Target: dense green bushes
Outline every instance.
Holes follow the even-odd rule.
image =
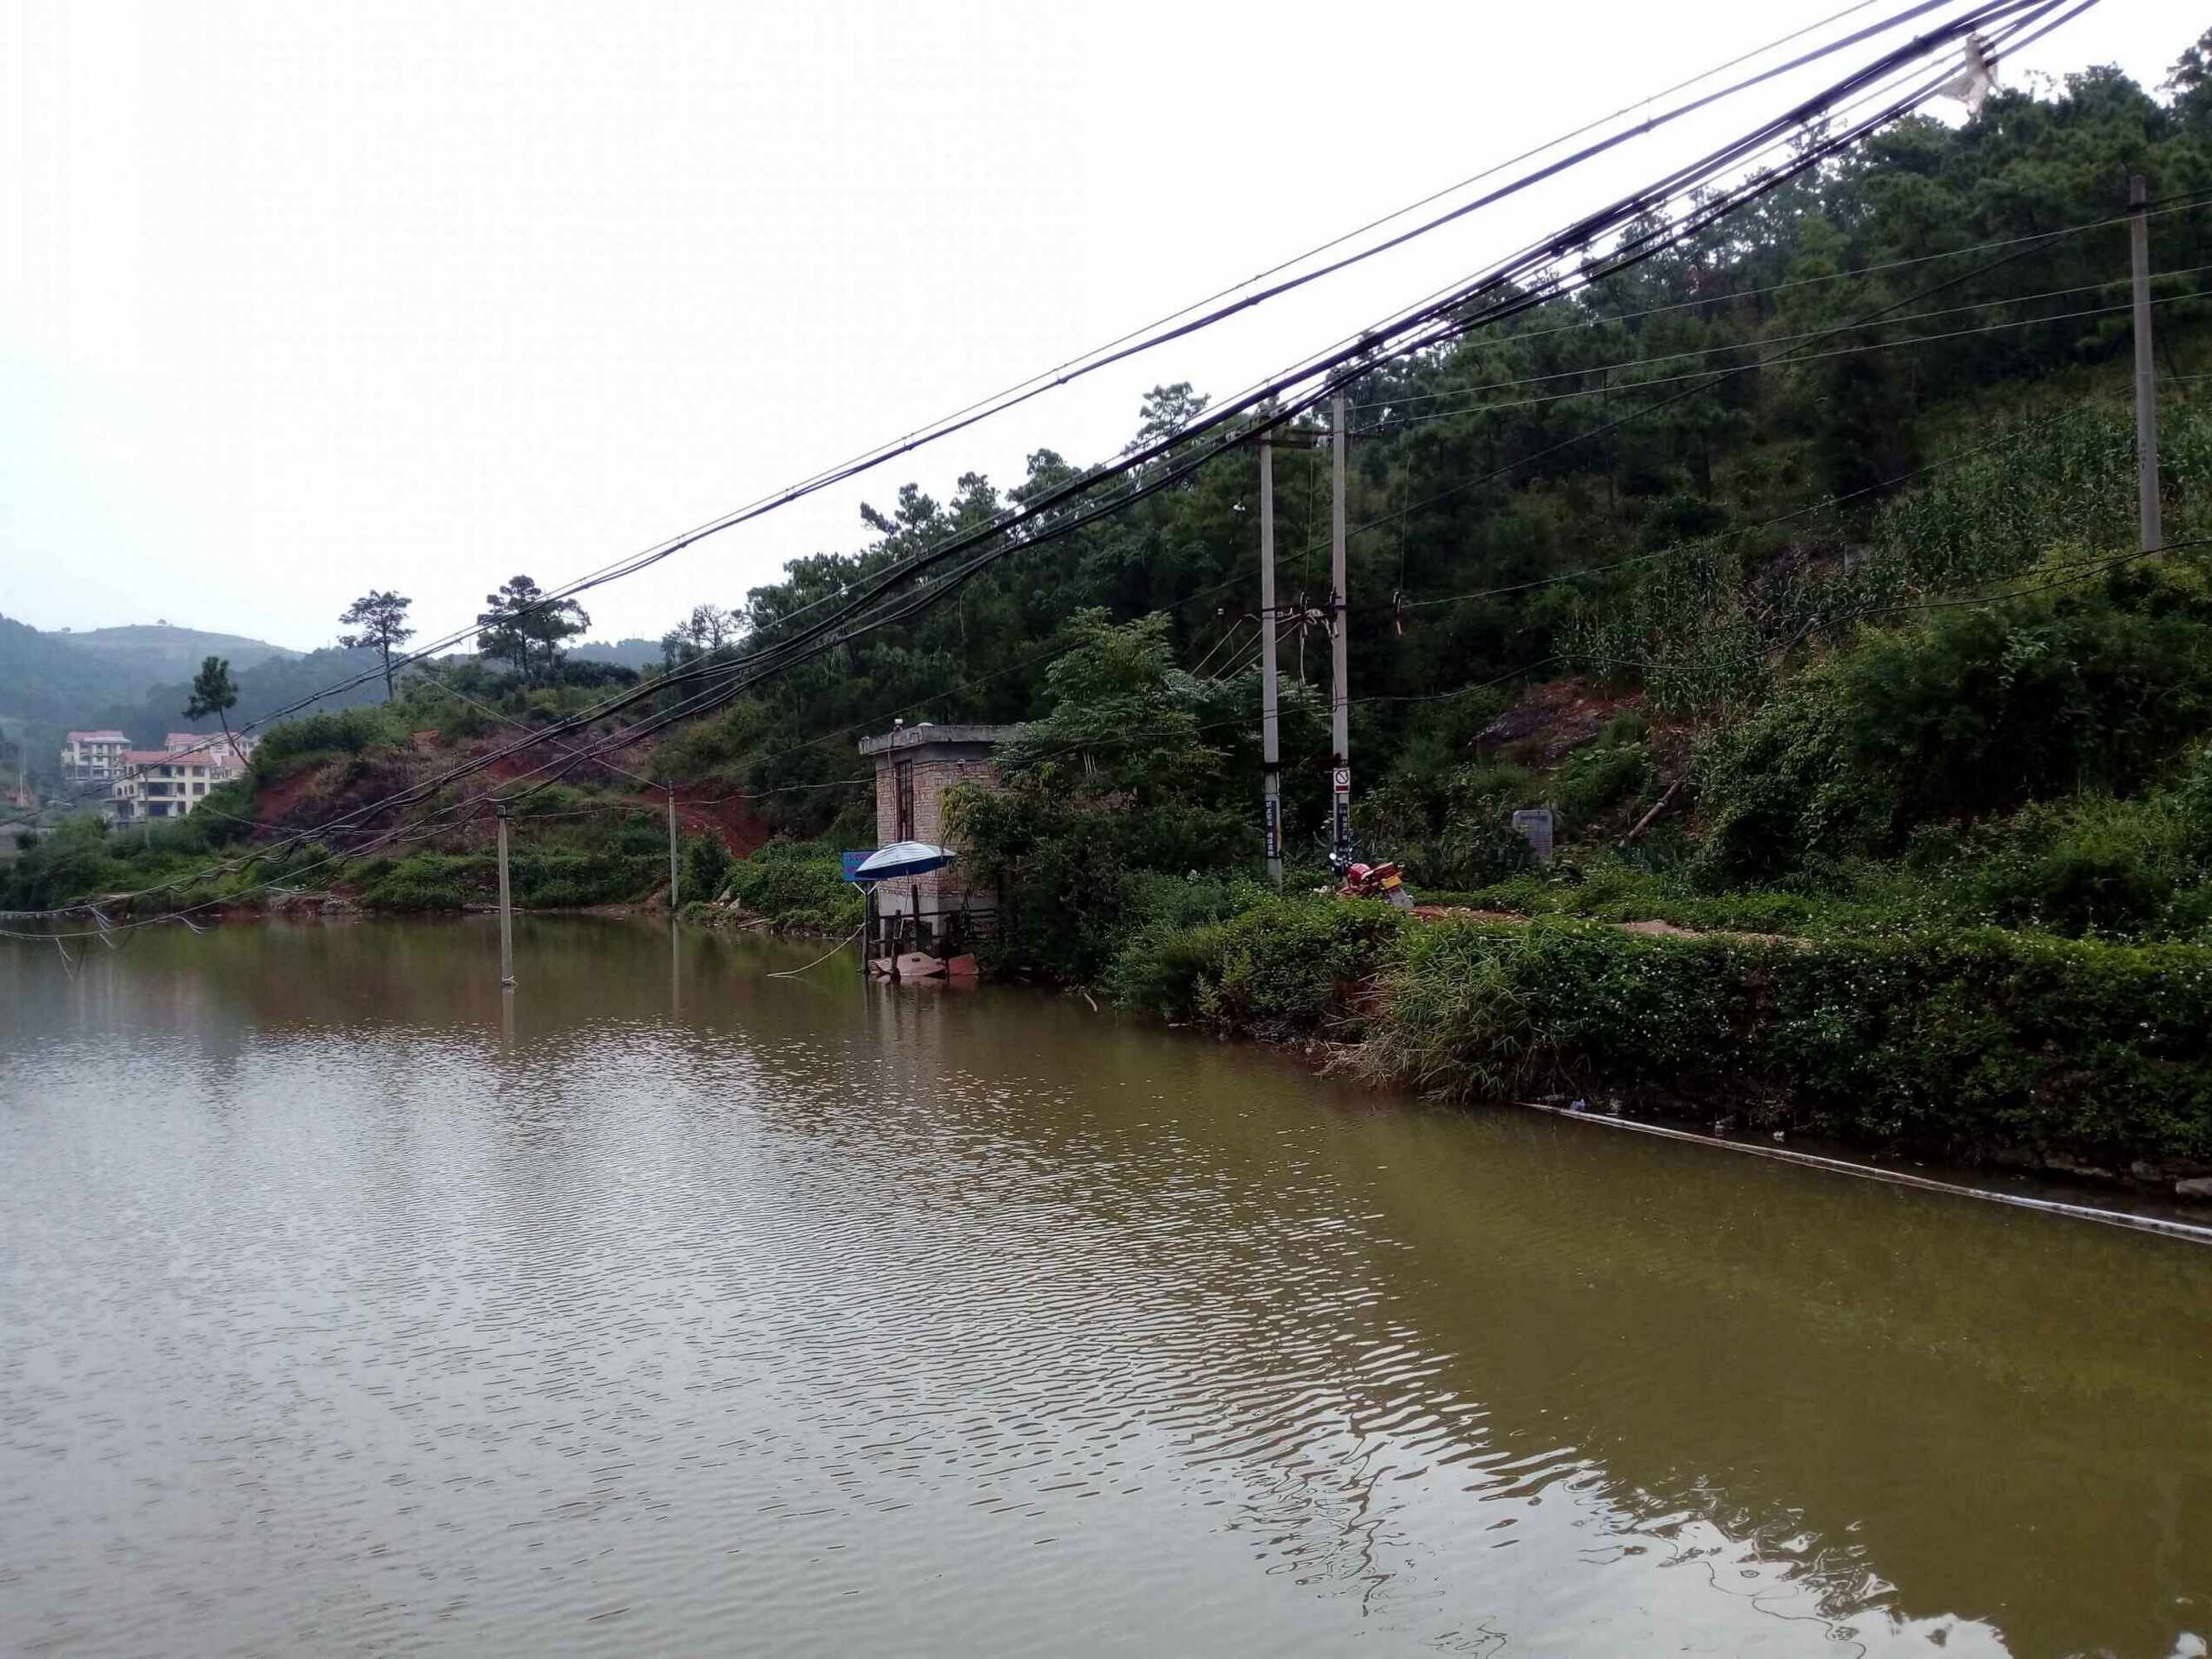
[[[0,866],[0,908],[39,909],[97,896],[123,896],[160,884],[166,898],[192,901],[220,896],[238,885],[230,872],[216,867],[237,856],[236,848],[249,831],[252,791],[241,782],[212,791],[200,809],[187,818],[118,830],[88,812],[63,821],[53,835],[34,842],[19,858]]]
[[[418,852],[403,860],[371,860],[354,873],[360,884],[360,902],[371,908],[404,911],[453,910],[487,897],[496,899],[496,860],[482,854],[447,854]]]
[[[510,852],[510,890],[514,903],[525,908],[566,908],[641,902],[666,885],[665,854],[599,848],[519,842]],[[349,872],[359,886],[361,903],[373,910],[455,910],[469,904],[497,901],[497,861],[494,852],[475,851],[462,853],[418,852],[399,860],[372,859]]]
[[[684,837],[681,847],[682,893],[692,900],[712,899],[719,895],[732,861],[719,835],[710,833]]]
[[[1486,884],[1530,867],[1533,861],[1528,842],[1510,828],[1513,810],[1540,804],[1545,786],[1533,774],[1517,766],[1475,763],[1449,766],[1430,775],[1401,769],[1359,808],[1355,822],[1366,844],[1385,848],[1416,885],[1462,888]]]
[[[1749,1108],[1761,1122],[1792,1123],[1867,1144],[1897,1145],[1957,1157],[2052,1155],[2122,1169],[2135,1159],[2212,1162],[2212,949],[2193,946],[2124,947],[1996,932],[1827,939],[1816,946],[1744,940],[1650,939],[1589,921],[1542,918],[1528,924],[1407,923],[1383,908],[1316,899],[1271,901],[1224,922],[1140,934],[1117,964],[1114,983],[1128,999],[1168,1015],[1279,1036],[1304,1033],[1364,1039],[1352,1063],[1367,1078],[1457,1099],[1611,1091],[1657,1106]]]
[[[1230,915],[1188,926],[1164,915],[1142,926],[1116,956],[1107,985],[1118,1000],[1176,1019],[1203,1018],[1231,1029],[1282,1038],[1334,1029],[1346,1017],[1400,931],[1409,925],[1402,913],[1382,903],[1267,896]]]
[[[1828,869],[1850,858],[1899,854],[1917,825],[1978,820],[2055,796],[2138,791],[2168,765],[2179,747],[2212,724],[2212,606],[2193,578],[2141,568],[2111,577],[2096,590],[2039,596],[1985,609],[1950,611],[1919,631],[1875,637],[1821,666],[1709,745],[1698,769],[1709,830],[1693,870],[1711,887]]]
[[[856,930],[861,924],[864,903],[859,889],[844,880],[839,858],[811,844],[777,840],[729,866],[726,889],[740,905],[781,929],[805,929],[841,934]]]
[[[269,727],[252,752],[252,776],[257,783],[264,784],[295,770],[301,761],[340,755],[362,758],[379,748],[394,749],[404,744],[409,733],[392,711],[382,706],[349,708],[281,721]]]

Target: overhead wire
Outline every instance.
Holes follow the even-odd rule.
[[[1165,457],[1182,438],[1204,428],[1218,425],[1232,413],[1243,412],[1270,398],[1279,386],[1262,388],[1257,395],[1248,397],[1238,410],[1223,411],[1192,424],[1145,450],[1124,457],[1116,465],[1083,477],[1024,506],[1020,512],[952,537],[885,573],[879,573],[858,599],[848,604],[840,617],[850,618],[866,605],[888,592],[890,586],[968,547],[1000,537],[1077,498],[1105,476],[1124,476],[1147,461]],[[1296,416],[1295,408],[1267,417],[1250,428],[1217,442],[1208,453],[1170,467],[1155,477],[1127,486],[1121,499],[1103,502],[1056,521],[1030,539],[990,550],[942,579],[945,584],[935,594],[925,592],[891,605],[829,642],[832,647],[857,635],[925,609],[978,568],[1028,546],[1063,535],[1174,483],[1225,448]],[[1820,143],[1806,146],[1791,167],[1781,173],[1762,177],[1732,201],[1709,209],[1707,223],[1718,218],[1723,207],[1730,209],[1771,189],[1863,134],[1864,126]],[[797,648],[827,635],[839,623],[835,619],[801,631],[796,637],[775,641],[768,653],[783,653],[781,657],[763,662],[754,673],[726,690],[720,702],[735,696],[743,685],[801,659],[792,654]],[[1784,119],[1802,123],[1811,110],[1835,102],[1838,94],[1834,89],[1799,106]],[[1940,82],[1929,82],[1901,104],[1875,118],[1875,124],[1893,118],[1895,111],[1932,94]],[[1645,246],[1634,257],[1644,258],[1688,234],[1686,229],[1668,239],[1645,238]],[[1859,87],[1878,77],[1869,69],[1841,83],[1847,87]],[[1980,19],[1954,19],[1948,32],[1954,38]],[[2002,3],[1985,10],[1998,15],[2022,10],[2020,3]],[[1923,37],[1904,52],[1926,52],[1930,37]],[[1744,147],[1741,143],[1715,153],[1717,157],[1741,154]],[[1310,364],[1304,371],[1293,371],[1289,383],[1311,376],[1315,369]],[[1338,352],[1334,362],[1323,361],[1321,368],[1336,367],[1347,354]],[[1616,216],[1639,198],[1629,198],[1629,203],[1617,205]],[[2033,16],[2045,14],[2053,7],[2047,4],[2033,10]],[[1880,68],[1900,58],[1893,52]],[[1407,324],[1403,319],[1395,327],[1401,331]],[[647,728],[668,722],[647,722]],[[1674,181],[1678,184],[1683,175],[1678,173]],[[1628,261],[1616,261],[1614,270]],[[1375,330],[1362,338],[1372,339]]]
[[[1691,360],[1725,352],[1767,348],[1831,337],[1837,330],[1827,327],[1790,335],[1723,343],[1655,356],[1615,360],[1504,380],[1490,381],[1450,392],[1406,398],[1387,398],[1381,401],[1388,408],[1535,385],[1586,375]],[[1887,327],[2130,286],[2133,277],[2125,276],[2027,295],[2002,296],[1884,319],[1873,326]],[[1418,421],[1443,416],[1421,416],[1402,421],[1386,416],[1380,423],[1359,429],[1362,435],[1380,434]],[[2209,263],[2153,273],[2153,283],[2202,274],[2212,269]],[[1608,389],[1624,392],[1684,377],[1614,381]],[[2021,319],[1991,327],[2027,326],[2039,321],[2057,321],[2091,313],[2076,312]],[[1533,399],[1503,404],[1475,404],[1465,410],[1444,411],[1445,415],[1482,412],[1492,407],[1522,407],[1550,399]],[[1917,337],[1929,339],[1959,337],[1960,334],[1989,331],[1978,329]],[[2208,297],[2201,292],[2166,296],[2168,301]],[[1850,349],[1859,350],[1887,349],[1885,345],[1917,343],[1907,340]],[[1592,388],[1561,396],[1595,395],[1599,388]]]
[[[1541,406],[1594,397],[1628,394],[1657,386],[1674,386],[1730,372],[1725,368],[1701,370],[1548,394],[1541,397],[1484,404],[1382,423],[1364,430],[1362,435],[1382,435],[1451,419]],[[2133,310],[2130,301],[2111,306],[2051,313],[1803,355],[1770,366],[1783,370],[1796,369],[1807,364],[2036,326],[2044,324],[2121,314]],[[1763,341],[1716,347],[1683,356],[1701,356],[1751,349],[1770,343]],[[2153,307],[2209,296],[2201,292],[2162,296],[2148,301]],[[1954,311],[1980,311],[2022,301],[1990,301]],[[1362,530],[1399,520],[1400,514],[1359,526]],[[1828,337],[1838,331],[1828,330],[1802,338]],[[1923,313],[1923,318],[1943,313]],[[1890,326],[1887,322],[1869,326]]]
[[[896,585],[983,538],[1006,534],[1080,496],[1106,476],[1123,476],[1169,456],[1178,446],[1239,416],[1256,415],[1250,424],[1132,489],[1131,501],[1166,487],[1219,453],[1285,423],[1335,385],[1328,377],[1356,362],[1370,369],[1382,345],[1391,345],[1384,357],[1404,355],[1556,296],[1562,278],[1547,279],[1552,293],[1525,293],[1473,317],[1451,317],[1469,296],[1556,258],[1653,205],[1655,191],[1677,191],[1777,137],[1802,130],[1813,117],[1932,49],[1931,41],[1957,38],[1991,16],[2023,10],[2024,0],[2000,1],[1910,44],[1766,124],[1752,140],[1739,140],[1580,222],[1568,232],[1524,251],[1451,295],[1365,331],[1352,347],[1335,349],[1255,388],[1229,405],[1201,416],[1175,433],[1027,503],[987,526],[961,533],[868,580],[855,605],[865,605]],[[1844,132],[1802,144],[1789,166],[1762,175],[1698,209],[1697,221],[1644,235],[1601,274],[1609,274],[1674,245],[1800,173],[1938,92],[1942,82],[1935,79]],[[1261,412],[1279,392],[1316,378],[1323,383],[1308,399],[1271,415]],[[816,624],[784,643],[803,642],[834,624]],[[1408,343],[1396,337],[1425,326],[1431,329]],[[2055,8],[2054,0],[2032,10],[2038,17]]]
[[[623,559],[617,560],[544,592],[539,599],[512,614],[518,617],[535,613],[612,580],[620,580],[703,539],[861,472],[961,429],[1012,405],[1003,402],[1006,393],[998,398],[981,400],[890,444],[882,445],[778,491]],[[1650,117],[1627,132],[1553,164],[1476,203],[1455,209],[1451,213],[1316,273],[1299,278],[1296,287],[1405,242],[1562,171],[1630,137],[1642,136],[1694,111],[1844,49],[1849,46],[1899,27],[1952,0],[1922,0],[1881,21],[1826,43],[1788,62],[1679,108]],[[1261,273],[1249,282],[1261,281],[1450,193],[1485,179],[1624,117],[1658,99],[1663,99],[1789,44],[1865,9],[1863,4],[1855,4],[1790,33],[1646,99],[1476,174],[1449,190],[1431,196]],[[1135,331],[1029,381],[1018,382],[1008,393],[1042,380],[1054,386],[1131,355],[1126,348],[1139,335],[1151,332],[1156,336],[1138,349],[1147,349],[1193,332],[1205,324],[1180,321],[1190,313],[1235,290],[1228,289],[1170,314],[1146,330]],[[400,668],[412,665],[460,642],[479,629],[474,625],[448,633],[428,645],[300,699],[242,725],[240,731],[248,732]],[[1917,57],[1911,49],[1924,42],[1954,40],[1971,31],[1972,25],[2028,10],[2039,17],[2053,8],[2050,3],[2033,9],[2032,0],[2002,0],[1972,9],[1967,15],[1967,27],[1955,22],[1945,29],[1930,31],[1899,50]],[[1256,297],[1238,302],[1231,312],[1249,308],[1262,301]],[[1159,326],[1171,322],[1178,325],[1171,332],[1158,334]],[[807,609],[826,603],[831,596],[824,595]],[[1279,287],[1265,298],[1286,289]],[[2081,10],[2095,0],[2086,0]],[[1212,319],[1219,321],[1225,312]],[[990,405],[985,415],[977,412]],[[791,620],[789,614],[777,620]]]
[[[1355,528],[1362,532],[1373,529],[1524,467],[1533,462],[1602,437],[1705,390],[1709,386],[1688,386],[1577,434],[1573,435],[1453,485],[1395,510],[1366,520]],[[2035,248],[2027,245],[1935,284],[1929,285],[1866,314],[1841,322],[1815,338],[1851,331],[1878,324],[1889,312],[2021,258]],[[1707,378],[1712,386],[1741,375],[1786,364],[1802,349],[1801,346],[1771,358],[1762,358],[1713,370]],[[2046,243],[2078,233],[2070,228],[2050,232]]]
[[[1747,289],[1733,289],[1660,305],[1618,312],[1597,311],[1577,320],[1539,329],[1516,329],[1499,335],[1499,345],[1514,345],[1571,333],[1581,333],[1699,307],[1724,305],[1840,282],[1853,281],[1977,252],[2045,240],[2053,233],[2048,231],[1974,241],[1955,248]],[[2146,210],[2146,218],[2189,211],[2212,204],[2212,189],[2164,199]],[[2126,227],[2134,222],[2133,213],[2114,216],[2069,228],[2077,231]],[[1438,392],[1396,394],[1388,400],[1394,406],[1461,395],[1459,388]],[[1513,381],[1492,383],[1499,386],[1522,384]]]
[[[980,568],[1009,554],[1067,533],[1174,482],[1231,446],[1292,419],[1299,411],[1296,408],[1267,416],[1243,431],[1232,434],[1205,454],[1169,468],[1161,475],[1131,486],[1121,500],[1106,502],[1059,520],[1026,540],[1000,546],[949,574],[936,592],[922,592],[887,605],[872,617],[856,620],[864,606],[887,592],[891,586],[979,541],[998,538],[1075,499],[1099,481],[1103,473],[1088,475],[1025,506],[1019,514],[952,538],[873,582],[859,599],[849,602],[839,616],[852,622],[847,631],[829,639],[839,619],[805,629],[795,638],[779,641],[740,663],[726,678],[732,683],[723,690],[708,691],[690,701],[718,707],[747,685],[773,672],[782,672],[861,634],[928,607]],[[2053,7],[2030,8],[2023,0],[2001,0],[2001,3],[1979,9],[1916,40],[1823,94],[1798,105],[1785,115],[1759,131],[1770,134],[1806,123],[1814,112],[1834,105],[1845,91],[1860,88],[1896,64],[1911,64],[1938,45],[1953,40],[1992,16],[2009,16],[2027,10],[2032,17],[2046,15]],[[1706,210],[1703,223],[1643,238],[1632,256],[1616,258],[1605,275],[1680,240],[1691,233],[1808,168],[1877,125],[1934,93],[1937,82],[1929,82],[1899,104],[1846,134],[1806,145],[1794,166],[1778,173],[1764,175]],[[1240,406],[1196,422],[1123,460],[1110,471],[1123,477],[1151,460],[1164,458],[1177,444],[1201,430],[1219,426],[1233,414],[1249,413],[1289,386],[1340,368],[1353,357],[1372,357],[1377,330],[1369,331],[1356,351],[1339,351],[1291,373]],[[404,805],[457,777],[483,769],[522,745],[518,744],[435,777],[364,808],[337,827],[356,828],[362,818]],[[1555,238],[1539,251],[1555,256],[1577,237],[1585,240],[1622,221],[1632,209],[1648,210],[1652,204],[1650,191],[1617,204],[1607,214],[1588,216],[1567,237]],[[677,676],[667,676],[637,692],[611,699],[554,729],[571,730],[644,696],[658,695]],[[1685,181],[1717,165],[1745,154],[1747,141],[1739,141],[1662,182],[1670,192],[1686,187]],[[1431,322],[1465,298],[1462,294],[1441,308],[1434,307],[1401,318],[1386,331],[1393,336]],[[1455,320],[1449,327],[1454,332],[1492,319],[1499,313],[1496,309],[1476,319]],[[672,715],[642,722],[624,737],[667,724]],[[1496,270],[1476,283],[1474,291],[1504,280],[1503,272]],[[1503,308],[1507,314],[1538,301],[1525,296]],[[1395,353],[1420,349],[1431,341],[1423,338],[1409,348],[1401,344]],[[1525,253],[1507,264],[1525,264],[1530,256]],[[577,762],[592,757],[590,752],[575,757]],[[538,742],[549,734],[538,733],[530,740]]]

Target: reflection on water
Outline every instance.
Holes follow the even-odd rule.
[[[1340,1091],[1267,1054],[1127,1024],[1015,988],[868,987],[842,958],[799,979],[767,979],[822,948],[579,920],[520,924],[516,992],[501,994],[495,930],[477,922],[145,933],[69,981],[50,957],[0,952],[0,1648],[64,1652],[1126,1652],[1769,1653],[2192,1654],[2212,1616],[2212,1251],[1509,1114],[1436,1114]]]

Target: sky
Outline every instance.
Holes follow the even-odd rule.
[[[789,484],[1843,7],[1848,0],[1705,0],[1705,4],[1243,3],[624,3],[12,0],[0,9],[0,612],[47,629],[167,621],[307,648],[331,642],[345,604],[372,586],[408,593],[425,637],[468,624],[490,587],[520,572],[550,587]],[[795,556],[862,545],[861,502],[887,506],[909,479],[943,500],[963,471],[1016,484],[1035,448],[1096,461],[1128,441],[1146,388],[1181,380],[1228,395],[1772,113],[1894,36],[1645,140],[1435,235],[684,551],[587,599],[593,637],[656,636],[697,602],[733,605]],[[2166,0],[2110,0],[2000,68],[2007,83],[2113,63],[2154,88],[2203,21]]]

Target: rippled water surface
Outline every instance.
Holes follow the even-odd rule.
[[[575,919],[519,928],[520,993],[502,1002],[492,930],[476,921],[147,933],[68,980],[52,953],[0,952],[0,1650],[90,1654],[1296,1653],[2190,1655],[2212,1628],[2212,1251],[1505,1112],[1449,1115],[1344,1091],[1268,1054],[1129,1024],[1018,988],[871,989],[840,963],[778,981],[817,949]]]

